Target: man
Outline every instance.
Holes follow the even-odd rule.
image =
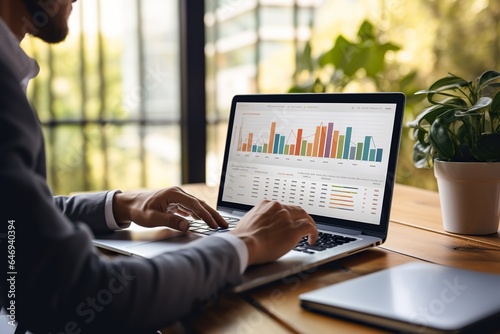
[[[19,43],[27,32],[52,44],[64,40],[68,32],[67,20],[72,8],[72,0],[0,0],[0,141],[1,227],[2,267],[0,303],[12,326],[18,324],[18,331],[27,330],[34,333],[131,332],[137,333],[160,328],[186,314],[198,303],[213,297],[224,287],[238,283],[241,274],[247,266],[275,260],[293,247],[304,236],[309,235],[309,243],[315,243],[317,232],[313,220],[300,208],[264,201],[249,212],[234,231],[218,236],[199,239],[182,250],[149,259],[118,257],[110,260],[100,255],[92,246],[90,231],[112,230],[127,227],[130,221],[149,227],[163,225],[186,231],[190,225],[181,215],[192,214],[201,218],[212,227],[227,227],[226,222],[208,205],[176,187],[153,192],[125,193],[114,191],[71,197],[53,197],[46,183],[45,158],[41,128],[25,96],[27,82],[38,73],[38,65],[19,48]]]

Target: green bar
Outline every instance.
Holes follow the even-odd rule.
[[[263,146],[263,152],[268,152],[268,145],[266,142]]]
[[[287,155],[289,154],[289,145],[287,144],[285,145],[284,154]]]
[[[305,156],[306,152],[307,145],[307,141],[306,140],[302,140],[302,142],[300,154],[301,156]]]
[[[361,160],[363,148],[363,143],[359,143],[357,144],[356,155],[356,160]]]
[[[344,135],[340,135],[339,137],[337,153],[337,157],[338,159],[342,159],[344,146],[344,140],[345,136]]]

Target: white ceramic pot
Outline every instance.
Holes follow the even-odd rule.
[[[479,162],[451,162],[434,160],[434,173],[437,180],[443,220],[443,225],[445,230],[452,233],[475,235],[483,235],[495,233],[499,230],[500,212],[500,162],[483,163]]]

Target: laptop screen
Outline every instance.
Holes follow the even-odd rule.
[[[286,101],[286,95],[261,95],[261,102],[255,94],[252,98],[236,97],[232,107],[223,170],[224,174],[220,197],[220,202],[239,204],[249,208],[264,199],[280,201],[285,204],[298,205],[317,218],[332,219],[366,225],[379,225],[387,219],[384,215],[384,206],[389,205],[393,197],[387,196],[386,191],[392,192],[394,171],[400,137],[402,106],[400,93],[395,101],[392,94],[376,94],[376,99],[370,99],[371,94],[299,94],[290,96]]]

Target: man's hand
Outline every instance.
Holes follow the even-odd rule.
[[[116,222],[132,221],[137,224],[145,227],[166,226],[182,231],[187,231],[189,228],[189,222],[181,216],[191,216],[195,218],[204,220],[210,227],[215,228],[220,227],[227,228],[227,223],[216,211],[203,201],[187,193],[178,187],[173,187],[155,191],[139,192],[115,193],[113,200],[113,211]]]
[[[303,236],[308,235],[309,244],[313,244],[317,241],[318,233],[314,221],[304,210],[296,206],[283,205],[274,201],[263,201],[247,213],[240,221],[235,229],[231,233],[240,238],[245,242],[248,248],[249,258],[249,265],[269,262],[277,259],[296,246]]]

